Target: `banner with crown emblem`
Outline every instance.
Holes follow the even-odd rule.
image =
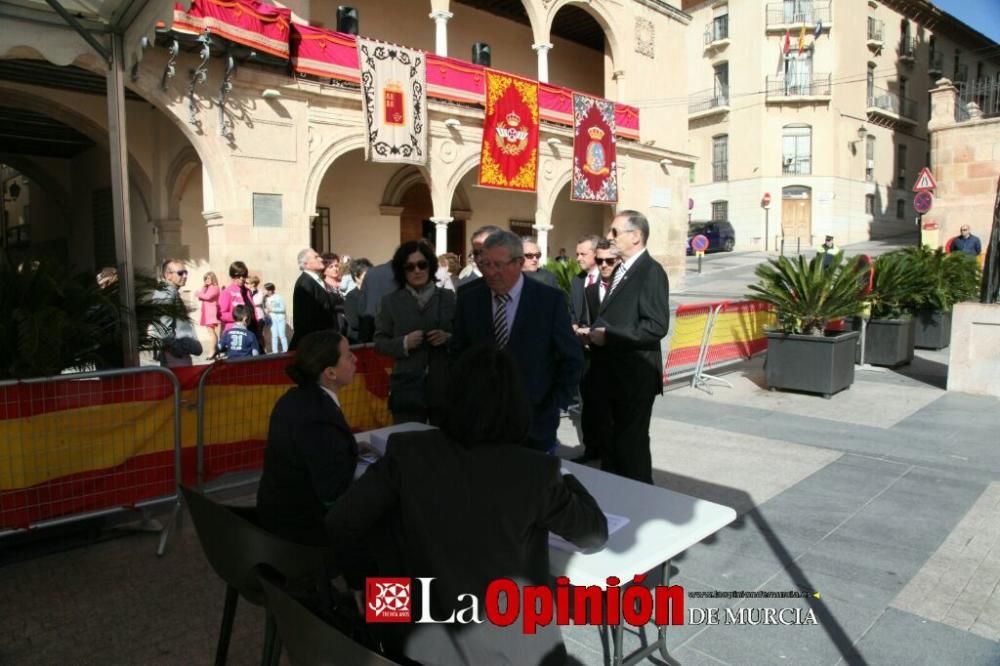
[[[494,70],[486,69],[486,80],[485,115],[479,179],[479,185],[489,187],[521,191],[535,191],[537,178],[539,127],[538,83]]]
[[[424,53],[395,45],[358,37],[357,41],[363,113],[366,123],[366,159],[376,162],[404,163],[424,165],[428,162],[427,144],[426,62]]]
[[[604,203],[614,203],[618,202],[615,106],[613,102],[580,94],[573,94],[574,124],[573,171],[571,191],[571,200]]]

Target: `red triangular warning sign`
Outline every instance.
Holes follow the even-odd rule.
[[[936,189],[936,182],[929,168],[923,167],[913,187],[912,191],[915,192],[927,191]]]

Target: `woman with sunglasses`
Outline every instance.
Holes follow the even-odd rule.
[[[448,362],[447,343],[451,335],[456,299],[454,292],[437,287],[433,278],[437,263],[433,248],[424,240],[405,242],[397,249],[391,261],[391,266],[398,289],[384,297],[377,317],[374,340],[376,353],[396,359],[390,381],[389,407],[396,423],[411,422],[439,424],[447,384]]]

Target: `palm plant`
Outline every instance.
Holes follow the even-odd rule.
[[[867,298],[871,305],[871,319],[899,319],[912,315],[914,302],[925,281],[920,264],[908,250],[912,248],[887,253],[877,258],[874,265],[874,274],[871,291]]]
[[[919,287],[913,292],[911,307],[914,312],[921,310],[933,310],[943,312],[950,312],[956,303],[976,299],[979,291],[980,271],[975,258],[964,253],[947,253],[941,248],[932,250],[929,246],[905,248],[902,252],[918,266],[920,277]]]
[[[828,323],[834,320],[860,314],[863,309],[861,281],[867,267],[860,257],[849,259],[839,256],[824,269],[821,254],[808,261],[800,255],[794,260],[783,256],[758,266],[755,272],[760,281],[749,287],[749,297],[769,304],[775,309],[779,330],[784,333],[823,336]]]
[[[5,315],[0,321],[0,379],[24,378],[55,375],[67,370],[78,370],[89,367],[106,368],[122,366],[122,311],[116,285],[105,289],[98,287],[92,274],[67,275],[64,268],[53,266],[45,262],[27,261],[15,266],[5,253],[0,253],[0,309]],[[157,284],[155,278],[136,276],[136,313],[140,350],[154,350],[159,343],[156,333],[162,316],[185,319],[189,316],[183,303],[153,303],[149,297]]]
[[[571,260],[562,262],[551,259],[545,264],[544,268],[550,272],[555,274],[560,288],[568,294],[571,292],[571,285],[573,278],[577,276],[581,269],[576,260]]]

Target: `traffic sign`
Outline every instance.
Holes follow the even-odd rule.
[[[913,192],[918,192],[932,190],[936,189],[936,182],[929,168],[923,167],[912,189]]]
[[[699,234],[693,237],[690,242],[692,249],[696,252],[703,252],[709,247],[709,239],[705,235]]]
[[[771,196],[769,192],[765,192],[761,200],[761,204],[763,208],[769,208],[771,201]]]
[[[916,212],[920,214],[925,214],[932,208],[933,202],[933,194],[929,191],[920,191],[915,194],[913,202],[913,206]]]

